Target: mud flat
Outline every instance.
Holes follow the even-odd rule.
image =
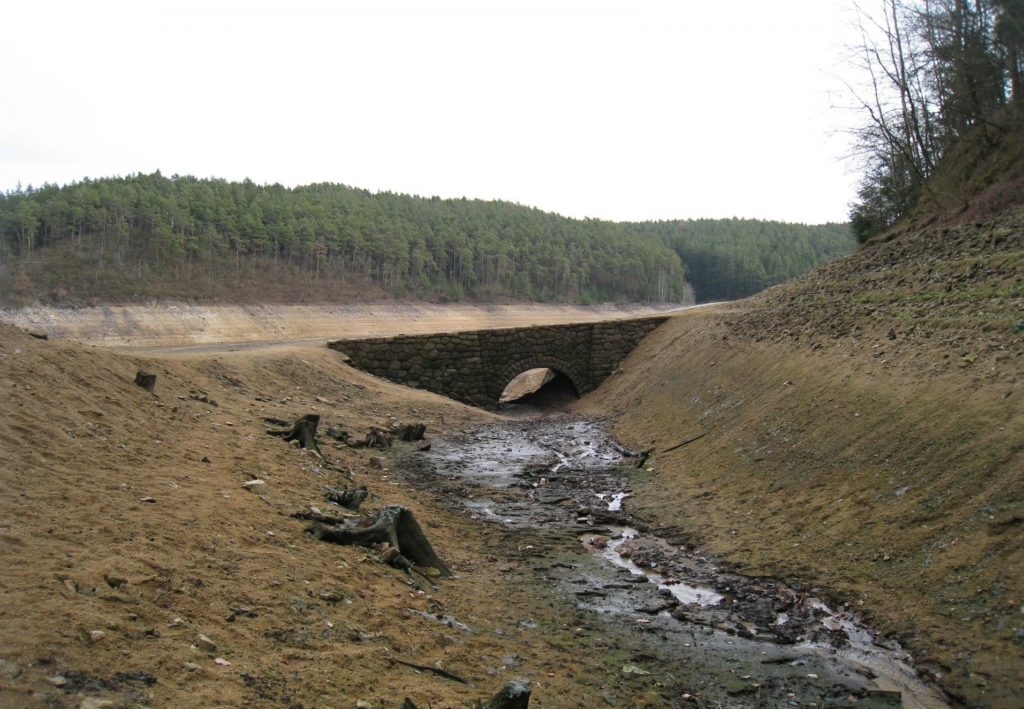
[[[624,665],[622,671],[660,686],[686,687],[679,701],[699,701],[709,706],[793,705],[947,707],[944,695],[919,677],[909,656],[896,642],[879,638],[845,607],[835,611],[823,601],[824,591],[793,589],[772,578],[750,577],[730,571],[728,565],[699,549],[672,545],[632,519],[627,510],[631,478],[644,473],[596,424],[564,417],[494,423],[435,440],[431,451],[403,454],[394,467],[403,481],[431,492],[484,525],[498,525],[511,531],[508,538],[518,552],[540,551],[531,568],[533,582],[557,589],[557,594],[598,629],[595,653],[611,647],[641,660]]]

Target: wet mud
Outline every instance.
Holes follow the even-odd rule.
[[[814,593],[788,587],[776,579],[741,575],[702,550],[668,543],[629,516],[629,495],[637,464],[594,423],[559,416],[506,421],[435,439],[430,450],[403,453],[394,461],[395,475],[454,506],[483,525],[493,525],[505,531],[504,552],[531,560],[528,582],[550,589],[582,619],[581,641],[588,641],[594,655],[630,658],[614,670],[630,678],[638,689],[658,692],[668,706],[767,706],[948,707],[942,693],[919,678],[908,655],[894,642],[881,639],[844,608],[833,610]]]

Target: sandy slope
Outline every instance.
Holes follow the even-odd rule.
[[[387,384],[352,370],[325,347],[143,358],[60,341],[41,341],[0,325],[0,543],[4,571],[0,578],[0,706],[354,706],[359,699],[375,707],[395,707],[408,695],[421,707],[467,706],[492,694],[507,680],[524,675],[534,681],[534,706],[595,706],[599,692],[617,702],[656,706],[619,692],[621,659],[585,652],[591,641],[574,628],[574,612],[541,586],[523,584],[542,541],[526,546],[496,529],[455,516],[390,480],[388,471],[373,464],[376,452],[327,445],[326,454],[373,492],[369,508],[397,502],[411,507],[440,554],[458,575],[432,591],[418,592],[403,573],[370,558],[365,550],[316,542],[289,513],[323,503],[322,485],[348,481],[307,454],[265,434],[264,414],[289,418],[312,411],[356,434],[396,418],[427,423],[429,433],[493,417],[436,396]],[[389,657],[445,668],[470,680],[469,686],[395,664]],[[139,366],[158,374],[155,396],[132,384]],[[466,630],[415,613],[449,614],[468,626]],[[194,389],[206,390],[218,407],[189,398]],[[254,477],[267,483],[253,492],[240,485]],[[207,635],[216,649],[204,650],[198,635]]]

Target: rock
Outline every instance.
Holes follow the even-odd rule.
[[[203,456],[200,462],[208,464],[212,462],[210,458],[206,456]]]
[[[206,392],[202,390],[195,389],[190,391],[190,398],[197,401],[208,404],[211,406],[218,407],[218,402],[210,397]]]
[[[149,503],[155,503],[158,501],[153,497],[149,496],[145,496],[140,498],[139,499],[140,502]]]
[[[0,679],[11,680],[15,679],[22,674],[21,668],[16,664],[0,657]]]
[[[116,703],[112,700],[99,697],[85,697],[79,705],[79,709],[102,709],[116,706]]]
[[[127,583],[127,579],[123,577],[111,574],[104,574],[103,577],[106,583],[112,588],[117,588]]]
[[[168,627],[175,628],[184,625],[184,621],[181,617],[177,617],[168,623]]]
[[[183,665],[184,668],[190,671],[196,671],[201,670],[201,666],[199,664],[191,662],[184,662]]]
[[[211,653],[216,651],[217,647],[215,643],[207,636],[203,634],[197,635],[196,644],[198,647],[205,652]]]
[[[62,675],[57,675],[55,676],[49,677],[45,680],[53,686],[58,688],[66,686],[69,684],[68,680]]]
[[[261,479],[252,479],[242,483],[242,487],[245,489],[250,490],[254,488],[258,488],[266,485],[265,481]]]
[[[356,703],[356,709],[373,709],[373,705],[365,700],[358,700]]]
[[[483,709],[527,709],[531,694],[531,690],[527,682],[520,680],[514,680],[508,683],[483,706]]]
[[[214,663],[220,666],[230,666],[232,663],[224,658],[218,657],[214,659]]]
[[[326,435],[336,440],[347,443],[350,438],[350,434],[346,431],[336,426],[329,426],[326,430]]]
[[[629,664],[631,665],[624,665],[621,670],[622,674],[631,675],[637,675],[641,676],[650,674],[650,672],[643,669],[635,665]]]
[[[88,638],[90,643],[95,643],[101,641],[105,637],[106,633],[101,630],[96,629],[88,632]]]
[[[341,591],[334,589],[325,589],[316,594],[317,597],[329,603],[339,603],[345,600],[345,596]]]

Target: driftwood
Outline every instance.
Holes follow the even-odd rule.
[[[154,392],[157,375],[140,370],[138,370],[135,376],[134,383],[151,393]]]
[[[433,673],[441,677],[465,684],[470,684],[468,680],[458,675],[443,669],[432,666],[415,663],[399,659],[389,655],[388,659],[392,662],[416,669],[421,671],[425,671]]]
[[[532,691],[526,682],[519,680],[513,680],[507,684],[485,704],[479,705],[482,709],[527,709]]]
[[[334,543],[368,546],[385,542],[398,552],[386,561],[400,568],[407,568],[404,560],[416,566],[433,568],[443,576],[450,576],[451,572],[433,549],[411,511],[403,506],[391,505],[377,511],[371,516],[360,521],[358,525],[349,523],[327,527],[315,522],[308,530],[315,538]]]
[[[357,510],[362,503],[367,497],[369,493],[365,486],[352,490],[331,486],[324,486],[325,499],[349,510]]]
[[[662,452],[665,453],[675,450],[698,440],[702,438],[707,435],[711,431],[705,431],[705,432],[687,439],[675,445],[663,450]]]
[[[635,468],[642,468],[645,464],[651,453],[653,453],[653,448],[640,451],[635,451],[628,449],[614,441],[611,442],[612,447],[623,456],[633,458],[638,458]]]
[[[308,414],[295,421],[290,429],[282,430],[267,430],[266,434],[281,437],[286,441],[298,441],[300,447],[312,450],[321,458],[323,457],[316,440],[316,433],[319,422],[320,416],[316,414]]]
[[[351,517],[328,515],[315,511],[306,511],[304,510],[291,513],[292,518],[305,520],[327,525],[343,525],[351,521]]]

